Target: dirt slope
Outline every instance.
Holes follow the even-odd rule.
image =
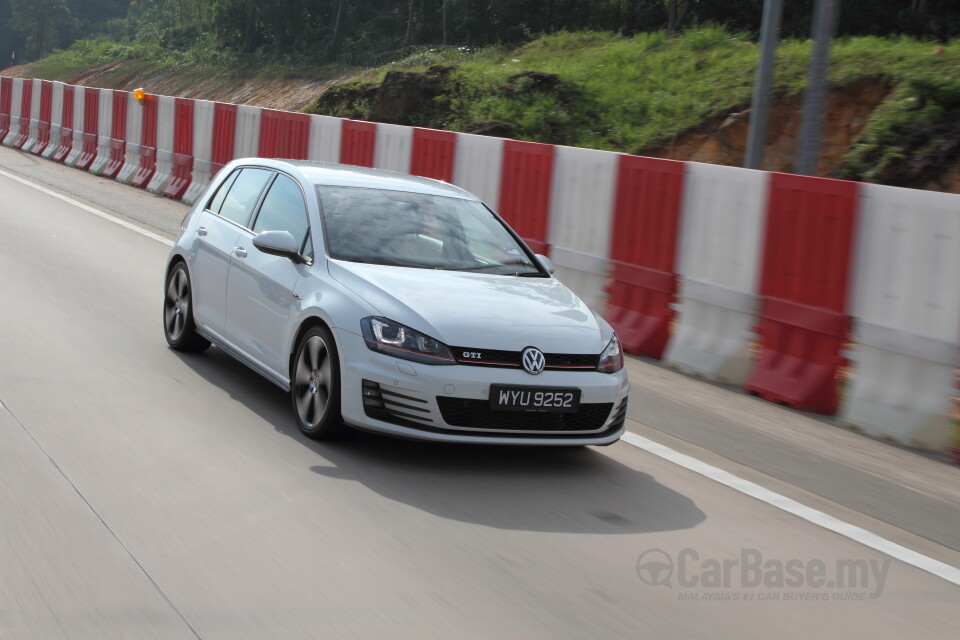
[[[130,90],[141,87],[154,94],[252,105],[281,110],[298,111],[309,103],[339,78],[322,80],[310,79],[264,78],[237,79],[233,74],[202,75],[186,72],[160,72],[147,75],[126,71],[117,63],[94,68],[85,74],[65,79],[66,83],[84,86]],[[11,77],[33,77],[26,66],[16,66],[0,71],[0,75]]]
[[[861,133],[874,109],[887,97],[891,89],[890,84],[881,78],[868,78],[847,86],[833,88],[828,95],[827,110],[828,115],[825,119],[818,171],[820,175],[826,175],[837,166],[843,154],[847,153],[855,138]],[[742,166],[745,155],[750,113],[748,109],[708,119],[693,129],[682,133],[663,145],[644,150],[644,154],[675,159],[736,166]],[[792,172],[801,120],[802,94],[787,96],[775,96],[771,104],[762,169],[783,172]]]

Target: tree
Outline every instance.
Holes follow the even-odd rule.
[[[73,18],[92,24],[101,23],[111,19],[122,18],[126,16],[130,5],[130,0],[67,0],[67,5]]]
[[[598,29],[626,35],[661,30],[672,33],[706,24],[720,24],[733,33],[758,34],[764,0],[489,0],[0,0],[0,64],[7,61],[15,49],[18,62],[40,56],[57,47],[67,47],[75,40],[104,35],[120,40],[129,37],[158,44],[164,49],[189,50],[207,33],[215,34],[217,43],[225,52],[277,56],[319,61],[336,60],[371,64],[394,59],[414,45],[516,45],[544,33]],[[957,0],[842,0],[837,35],[908,35],[945,41],[960,34],[960,14],[956,10]],[[784,7],[781,37],[808,37],[815,0],[790,0]]]
[[[414,21],[414,0],[408,0],[408,14],[404,39],[404,45],[406,46],[410,45],[412,41],[412,37]]]
[[[668,0],[668,18],[667,33],[671,35],[677,31],[684,20],[693,0],[683,0],[682,3],[678,0]]]
[[[216,0],[213,6],[213,24],[220,42],[228,48],[245,53],[251,53],[262,43],[263,33],[262,14],[259,0]]]
[[[11,28],[10,24],[12,16],[9,0],[0,0],[0,69],[10,64],[15,64],[14,54],[21,55],[22,37]]]
[[[41,57],[49,53],[59,46],[61,32],[71,24],[71,14],[66,0],[10,0],[12,14],[11,27],[26,36],[26,57],[32,59]]]

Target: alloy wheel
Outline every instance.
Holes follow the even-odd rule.
[[[330,352],[322,337],[315,335],[308,338],[301,349],[295,372],[295,396],[297,410],[302,423],[309,428],[315,428],[321,423],[329,407],[333,383]]]

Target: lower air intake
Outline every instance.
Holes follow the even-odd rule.
[[[518,412],[492,411],[489,401],[462,398],[436,397],[444,421],[452,426],[492,431],[588,432],[596,431],[602,428],[613,408],[613,403],[581,404],[579,413]]]
[[[362,391],[364,411],[368,417],[398,425],[417,428],[432,424],[434,420],[430,417],[430,410],[425,399],[419,398],[382,388],[378,383],[368,380],[362,380]]]

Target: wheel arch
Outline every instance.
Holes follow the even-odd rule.
[[[186,259],[181,253],[173,253],[168,259],[164,279],[165,284],[169,277],[171,272],[177,264],[183,264],[187,271],[188,276],[191,276],[190,269]]]
[[[292,386],[294,362],[296,354],[297,348],[303,336],[311,329],[315,327],[322,327],[330,333],[332,339],[336,342],[336,337],[332,328],[328,322],[319,316],[312,315],[305,318],[299,326],[291,343],[288,358],[288,367],[287,372]],[[337,348],[338,358],[339,359],[340,348]],[[340,366],[342,367],[342,362],[339,362]]]

